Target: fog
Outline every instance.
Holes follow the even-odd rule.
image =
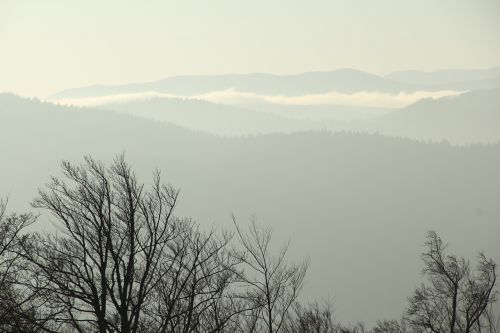
[[[237,91],[233,89],[229,89],[224,91],[216,91],[200,95],[189,97],[189,99],[209,101],[215,103],[235,105],[246,104],[266,103],[290,105],[338,105],[394,108],[409,105],[421,99],[426,98],[436,99],[441,97],[457,95],[461,93],[457,91],[438,91],[434,92],[418,91],[410,93],[403,92],[396,95],[372,92],[360,92],[349,94],[341,93],[334,91],[328,93],[311,95],[289,97],[280,95],[276,96],[269,96]],[[87,106],[98,106],[113,103],[119,103],[157,98],[188,98],[185,96],[180,96],[151,92],[144,93],[127,94],[96,97],[95,98],[89,97],[78,99],[64,99],[56,100],[56,102],[64,105]]]
[[[381,318],[394,318],[400,314],[408,296],[419,279],[421,266],[419,255],[426,230],[434,229],[447,237],[455,251],[470,258],[480,249],[499,260],[500,211],[497,202],[500,195],[500,144],[455,146],[445,142],[434,143],[363,133],[336,133],[328,131],[298,131],[280,134],[276,127],[274,134],[226,138],[189,130],[162,122],[106,110],[66,107],[3,94],[0,99],[2,160],[0,172],[2,188],[9,197],[10,208],[19,211],[30,210],[29,203],[50,176],[59,174],[59,164],[62,159],[78,162],[87,154],[106,161],[123,151],[141,178],[147,180],[154,168],[159,168],[166,180],[181,189],[178,214],[191,217],[207,227],[213,224],[231,228],[231,213],[244,221],[254,214],[263,222],[275,228],[278,243],[291,239],[293,257],[309,256],[312,262],[303,296],[305,300],[323,299],[326,295],[335,301],[335,314],[346,321],[354,322],[361,317],[370,324]],[[49,228],[51,219],[42,214],[37,228]],[[232,108],[226,112],[254,112]],[[148,104],[142,104],[143,110],[147,111]]]
[[[148,4],[89,1],[71,5],[53,0],[0,2],[0,276],[0,333],[18,325],[11,317],[32,325],[26,332],[156,332],[165,318],[160,310],[178,286],[167,281],[174,262],[195,253],[202,233],[230,239],[207,259],[226,280],[207,283],[200,288],[219,288],[200,313],[192,310],[198,286],[197,275],[188,270],[191,293],[181,297],[175,326],[162,325],[166,332],[309,333],[312,326],[291,329],[316,310],[315,324],[320,312],[335,324],[320,333],[498,333],[500,329],[498,294],[494,264],[500,262],[500,182],[500,9],[497,2],[425,1],[410,4],[392,0],[383,5],[365,1],[350,3],[311,1],[237,3],[224,0],[204,4],[191,2],[152,1]],[[270,280],[291,277],[281,287],[294,290],[288,304],[280,290],[275,293],[284,327],[264,316],[270,305],[257,295],[259,283],[247,283],[253,267],[239,268],[250,251],[241,232],[255,219],[264,227],[253,240],[266,260],[293,267],[288,271],[272,271]],[[158,170],[163,182],[179,190],[172,219],[179,224],[162,248],[167,255],[134,257],[156,247],[148,243],[153,237],[135,236],[152,226],[146,213],[165,214],[161,202],[172,193],[169,186],[150,193]],[[446,327],[453,297],[433,298],[434,294],[456,288],[460,305],[456,329],[434,329],[417,322],[410,306],[418,309],[418,292],[429,291],[432,307],[427,314]],[[142,297],[137,276],[153,262],[155,281],[152,294]],[[446,263],[436,269],[425,254],[431,243],[434,230],[444,242],[434,240]],[[130,250],[128,266],[115,255],[112,265],[100,251],[114,247]],[[463,329],[461,320],[480,302],[486,302],[475,326]],[[230,323],[211,328],[220,306],[231,308]],[[116,169],[122,156],[132,172],[122,188]],[[124,328],[131,313],[147,316],[136,329]],[[94,246],[105,266],[100,272],[95,257],[88,257],[86,249]],[[130,291],[113,293],[120,281],[132,278]],[[454,268],[459,282],[438,280]],[[108,232],[106,241],[90,236],[94,228]],[[73,179],[73,188],[50,188],[62,184],[58,179]],[[129,223],[114,234],[109,230],[116,221]],[[65,291],[73,281],[84,281],[82,289]],[[66,281],[51,276],[69,267]],[[136,207],[142,209],[137,221],[148,222],[135,230]],[[169,294],[166,301],[157,294],[160,283]],[[88,163],[90,157],[103,163],[103,170]],[[301,277],[295,262],[308,262]],[[138,184],[128,201],[119,197]],[[244,325],[249,316],[257,323],[253,330]],[[93,198],[114,203],[94,207]],[[18,230],[9,225],[23,220],[27,223]],[[272,242],[259,244],[273,229]],[[64,162],[81,166],[71,173]],[[188,236],[178,243],[171,243],[179,234]],[[134,253],[133,244],[141,242],[142,248]],[[484,275],[473,270],[480,262]],[[49,331],[41,317],[48,314]],[[118,306],[120,296],[128,305]],[[136,275],[127,270],[137,266]],[[279,252],[288,243],[288,252]]]

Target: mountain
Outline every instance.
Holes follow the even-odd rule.
[[[500,87],[500,66],[489,69],[449,69],[430,72],[419,71],[415,70],[394,72],[384,77],[397,82],[413,85],[429,87],[436,89],[466,90],[489,89]]]
[[[101,107],[110,110],[127,113],[140,117],[156,120],[181,126],[190,129],[225,136],[235,136],[272,133],[287,133],[300,131],[344,129],[343,124],[354,119],[371,119],[388,112],[387,110],[378,108],[356,107],[332,105],[289,105],[266,103],[261,103],[250,105],[236,106],[213,103],[201,100],[170,98],[156,98],[108,104]]]
[[[232,89],[237,91],[272,96],[280,95],[291,96],[298,96],[310,94],[321,94],[334,91],[342,93],[369,92],[377,92],[393,94],[404,92],[452,90],[464,91],[469,90],[488,89],[500,87],[500,66],[489,69],[450,69],[431,72],[415,71],[417,70],[395,72],[385,76],[380,76],[353,69],[342,69],[330,71],[319,71],[288,75],[278,75],[261,73],[193,76],[175,76],[151,82],[115,85],[98,85],[68,89],[54,94],[50,98],[54,100],[93,97],[151,92],[162,93],[185,97]]]
[[[438,99],[425,99],[417,102],[403,109],[391,112],[378,118],[352,125],[352,128],[360,131],[377,132],[386,135],[406,137],[424,140],[446,140],[453,143],[464,144],[478,142],[500,142],[500,88],[495,89],[473,91],[453,97],[446,97]]]
[[[235,136],[272,133],[278,132],[283,133],[324,128],[323,124],[317,121],[300,120],[266,112],[261,112],[245,108],[208,102],[200,100],[168,98],[154,98],[145,100],[122,103],[109,104],[102,107],[110,110],[127,113],[136,116],[178,125],[193,130],[224,136]]]
[[[251,74],[212,75],[202,76],[176,76],[157,81],[138,84],[132,84],[108,86],[99,85],[65,90],[53,95],[50,99],[63,99],[101,96],[147,92],[151,91],[182,96],[190,96],[231,89],[263,95],[285,95],[292,96],[323,93],[334,91],[349,93],[364,91],[371,91],[391,93],[396,93],[402,91],[413,91],[418,88],[406,83],[399,83],[389,79],[352,69],[341,69],[327,72],[309,72],[292,75],[278,75],[257,73]]]
[[[338,316],[346,321],[355,321],[363,312],[368,325],[381,318],[393,318],[398,316],[420,275],[420,254],[425,233],[429,229],[434,229],[465,254],[472,254],[481,248],[499,262],[500,206],[500,145],[458,147],[443,143],[427,144],[403,139],[383,137],[379,135],[312,132],[251,136],[239,138],[222,138],[155,121],[109,111],[59,106],[0,94],[0,195],[10,195],[9,208],[18,211],[30,210],[29,203],[50,176],[59,174],[59,163],[63,158],[78,163],[86,153],[106,161],[124,151],[139,177],[147,183],[155,167],[160,168],[164,180],[181,189],[177,214],[193,217],[205,226],[231,226],[230,214],[234,213],[243,225],[254,212],[261,223],[268,224],[274,228],[277,243],[292,239],[291,255],[298,258],[310,256],[312,263],[304,292],[304,300],[333,298]],[[41,215],[37,228],[46,229],[51,227],[51,220],[40,210]]]
[[[393,109],[377,107],[353,106],[349,105],[327,104],[320,104],[298,105],[288,104],[266,103],[258,103],[250,104],[240,106],[244,108],[268,113],[291,119],[311,121],[320,121],[326,124],[339,123],[343,123],[356,120],[363,120],[376,118],[393,111]]]
[[[420,140],[444,140],[456,144],[500,142],[500,88],[489,90],[473,91],[456,96],[437,99],[423,99],[407,107],[399,109],[389,109],[332,105],[292,105],[265,103],[237,106],[218,104],[200,100],[186,99],[157,98],[104,105],[103,108],[169,123],[191,129],[224,136],[234,136],[273,133],[286,133],[315,130],[344,131],[379,133],[390,136],[397,136]]]

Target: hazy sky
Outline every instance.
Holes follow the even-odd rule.
[[[108,0],[0,0],[0,91],[10,91],[25,95],[47,96],[65,88],[99,83],[108,84],[149,81],[172,75],[189,74],[208,74],[258,72],[291,73],[314,70],[327,70],[348,67],[381,74],[400,69],[481,68],[500,65],[500,0],[342,0],[303,0],[299,1],[243,0],[114,1]]]

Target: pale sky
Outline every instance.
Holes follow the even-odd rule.
[[[293,0],[280,1],[266,0],[188,0],[168,1],[138,0],[134,1],[94,0],[0,0],[0,91],[8,91],[27,96],[45,97],[62,89],[93,84],[111,84],[152,81],[173,75],[263,72],[282,74],[316,70],[330,70],[349,67],[379,74],[408,69],[434,70],[445,68],[487,68],[500,65],[500,0]]]

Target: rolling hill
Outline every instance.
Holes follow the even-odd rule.
[[[335,91],[341,93],[372,92],[395,94],[403,92],[430,91],[441,91],[446,90],[463,91],[483,89],[490,89],[500,87],[500,66],[489,69],[468,69],[444,70],[432,72],[412,71],[402,71],[380,76],[353,69],[343,69],[328,71],[307,72],[298,74],[286,75],[278,75],[261,73],[193,76],[174,76],[151,82],[116,85],[97,85],[85,87],[73,88],[58,92],[51,96],[52,100],[92,97],[151,92],[163,93],[186,97],[231,89],[242,92],[274,96],[278,95],[297,96],[312,94],[321,94]]]
[[[335,304],[336,315],[346,321],[358,320],[360,312],[369,325],[381,318],[397,317],[420,276],[420,258],[425,232],[433,228],[453,245],[452,252],[467,256],[481,249],[500,262],[498,238],[500,231],[500,144],[459,147],[443,143],[425,143],[377,135],[318,132],[261,135],[238,138],[222,138],[159,122],[110,111],[65,107],[3,94],[0,98],[0,195],[10,195],[10,209],[19,211],[30,210],[29,203],[50,176],[58,173],[58,165],[63,158],[78,163],[86,153],[107,161],[123,151],[141,179],[148,181],[155,166],[161,170],[164,180],[181,189],[178,215],[191,216],[205,226],[231,226],[230,214],[234,213],[242,224],[254,212],[261,223],[269,224],[274,228],[277,243],[292,239],[291,256],[296,257],[310,256],[312,263],[304,292],[304,300],[332,298]],[[50,228],[51,219],[42,214],[36,227],[43,229]]]
[[[399,82],[414,85],[431,87],[445,89],[470,90],[485,89],[490,89],[500,87],[500,66],[488,69],[449,69],[430,72],[425,72],[416,70],[395,72],[384,77]]]
[[[473,91],[454,97],[446,97],[438,99],[424,99],[404,108],[365,122],[356,124],[352,129],[371,132],[378,132],[385,135],[407,137],[422,140],[432,140],[437,141],[444,140],[458,144],[500,142],[500,88],[495,89]]]
[[[122,112],[149,119],[170,123],[194,130],[225,136],[236,136],[257,134],[286,133],[315,130],[345,131],[375,133],[419,140],[447,141],[453,144],[485,143],[500,142],[500,88],[495,89],[472,91],[456,96],[437,99],[424,99],[401,109],[389,109],[332,105],[288,105],[265,103],[238,106],[221,104],[198,100],[188,99],[156,98],[103,105],[102,108]]]
[[[417,87],[404,83],[400,83],[375,75],[352,69],[342,69],[328,72],[309,72],[291,75],[255,74],[239,74],[204,76],[180,76],[170,77],[154,82],[108,86],[99,85],[65,90],[54,94],[50,99],[63,99],[89,97],[146,92],[152,91],[162,93],[168,93],[181,96],[189,96],[230,89],[264,95],[286,95],[293,96],[334,91],[349,93],[361,91],[372,91],[392,93],[403,91],[415,91]]]

